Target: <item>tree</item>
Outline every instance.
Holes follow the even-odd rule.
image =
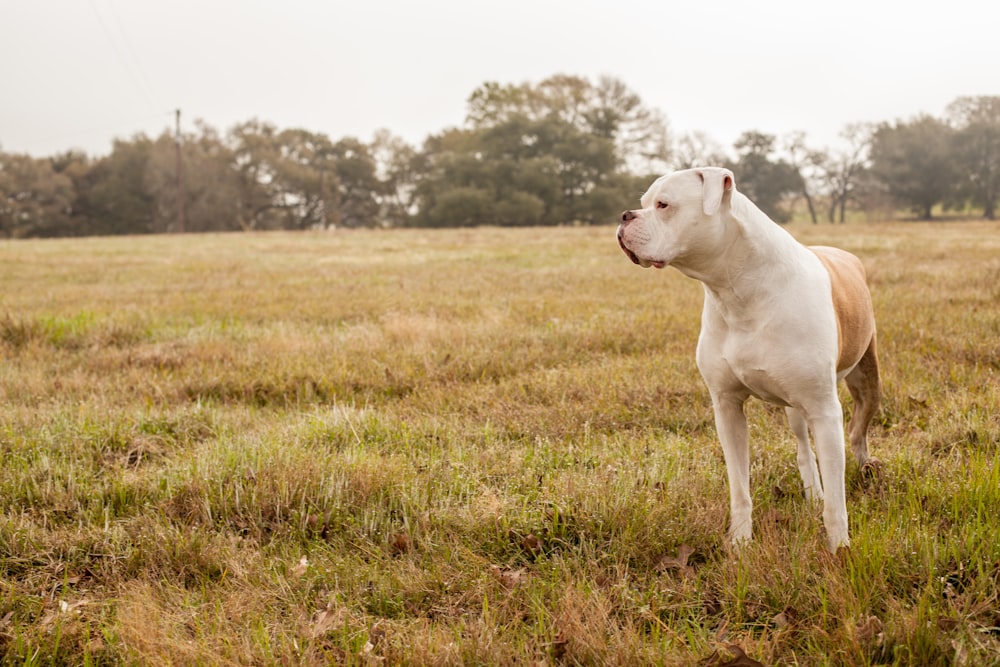
[[[731,164],[732,160],[725,152],[724,148],[703,131],[694,131],[682,135],[678,140],[671,155],[671,166],[676,169],[686,169],[698,167],[717,166]]]
[[[752,199],[759,208],[777,222],[786,222],[790,216],[789,212],[782,207],[782,202],[787,196],[800,193],[803,189],[802,176],[795,167],[786,161],[774,157],[776,137],[772,135],[756,131],[743,132],[734,145],[738,157],[736,162],[729,165],[737,174],[737,181],[739,189]]]
[[[278,229],[282,226],[281,209],[284,203],[277,176],[277,162],[280,158],[277,136],[279,132],[274,125],[254,119],[232,127],[227,134],[226,142],[232,152],[233,164],[237,174],[237,223],[242,230]]]
[[[272,198],[272,209],[281,212],[285,229],[327,228],[341,223],[340,204],[337,164],[337,153],[331,141],[325,134],[312,132],[302,129],[287,129],[276,134],[272,145],[273,151],[270,164],[274,194]]]
[[[102,235],[148,233],[153,231],[152,224],[155,217],[155,199],[145,186],[145,174],[152,154],[153,142],[143,134],[138,134],[129,141],[118,139],[114,140],[111,154],[97,161],[89,173],[89,203],[91,218],[86,233]]]
[[[55,173],[67,177],[72,184],[73,192],[69,214],[70,218],[69,227],[56,233],[61,236],[76,236],[90,233],[93,221],[91,198],[91,173],[95,163],[84,152],[77,150],[69,150],[52,156],[49,160]]]
[[[425,144],[421,159],[426,169],[415,190],[418,212],[414,220],[417,225],[439,227],[489,224],[502,225],[545,224],[552,204],[559,198],[560,182],[556,161],[552,158],[538,156],[537,144],[549,139],[540,139],[531,128],[536,124],[523,117],[516,117],[485,130],[452,130],[431,138]]]
[[[804,132],[798,131],[793,133],[786,138],[784,148],[790,163],[799,173],[801,177],[801,195],[805,200],[812,224],[817,224],[817,214],[812,191],[810,185],[817,180],[815,174],[816,168],[819,158],[819,153],[808,148]]]
[[[627,163],[667,159],[666,127],[659,115],[645,109],[636,95],[615,79],[603,78],[596,85],[580,77],[557,75],[536,84],[504,85],[488,82],[470,94],[465,128],[429,138],[418,160],[425,170],[414,189],[418,211],[414,222],[424,225],[475,224],[519,225],[526,224],[596,223],[611,220],[626,201],[634,200],[633,182],[627,170]]]
[[[599,79],[594,91],[595,99],[588,113],[588,124],[594,133],[614,140],[619,160],[626,170],[633,174],[662,174],[669,166],[671,155],[669,126],[661,111],[644,106],[639,95],[632,91],[620,80],[613,77],[605,76]]]
[[[431,135],[426,139],[422,148],[411,160],[416,177],[414,187],[414,200],[417,211],[412,220],[414,225],[431,227],[446,226],[460,226],[482,224],[481,220],[463,213],[460,219],[450,219],[446,213],[452,205],[447,203],[449,190],[464,188],[475,188],[474,183],[480,180],[478,174],[481,170],[481,156],[477,156],[472,144],[471,131],[452,128],[436,135]],[[480,211],[478,203],[472,210],[477,217]],[[483,200],[489,202],[488,192]]]
[[[954,130],[942,121],[927,115],[922,115],[908,122],[882,123],[875,130],[872,136],[871,152],[872,174],[898,204],[906,206],[923,219],[931,219],[933,206],[946,201],[955,188],[958,181],[953,148]]]
[[[946,110],[955,132],[955,158],[961,175],[955,191],[959,199],[967,199],[976,205],[982,206],[986,218],[992,220],[996,217],[997,200],[1000,195],[1000,96],[959,97]]]
[[[186,133],[181,138],[185,232],[239,231],[239,184],[232,151],[214,129],[201,121],[196,121],[197,133]],[[176,138],[165,130],[154,144],[143,184],[154,200],[154,215],[151,227],[157,233],[177,231],[178,209]]]
[[[71,232],[70,216],[74,193],[73,184],[69,177],[56,172],[49,160],[34,158],[30,156],[0,153],[0,236],[11,238],[64,235]]]
[[[829,197],[828,219],[830,223],[837,221],[845,223],[847,205],[856,200],[868,175],[868,158],[873,128],[866,123],[848,124],[840,134],[843,142],[838,149],[814,154],[813,161],[820,171],[820,177],[824,190]]]
[[[241,228],[249,229],[303,229],[336,226],[358,227],[376,225],[379,208],[377,194],[381,187],[376,174],[376,162],[367,145],[354,138],[346,138],[334,143],[325,134],[299,129],[279,130],[271,124],[251,121],[234,127],[229,133],[229,142],[239,183]]]
[[[340,140],[330,148],[330,165],[336,178],[334,182],[334,212],[328,223],[348,227],[371,227],[377,225],[380,207],[377,194],[383,190],[383,185],[377,177],[377,163],[368,146],[357,139],[348,137]]]
[[[535,157],[559,176],[559,198],[548,206],[554,223],[578,222],[593,223],[609,217],[613,212],[595,211],[590,196],[594,189],[609,182],[620,165],[613,139],[582,130],[557,118],[549,117],[535,127],[536,134],[540,139]]]
[[[472,93],[467,121],[475,128],[510,120],[515,114],[535,121],[554,116],[580,132],[613,141],[617,161],[626,169],[634,173],[661,173],[669,162],[670,144],[667,123],[661,112],[645,106],[640,97],[621,80],[610,76],[602,76],[595,84],[585,78],[558,73],[533,86],[525,82],[517,86],[489,83]]]
[[[380,184],[377,194],[379,207],[378,220],[380,225],[388,227],[399,227],[406,226],[411,218],[419,170],[416,150],[402,139],[383,129],[376,132],[369,149],[375,164],[375,176]]]

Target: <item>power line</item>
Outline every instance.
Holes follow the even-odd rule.
[[[155,103],[147,80],[143,72],[139,59],[136,55],[113,5],[108,3],[119,29],[122,40],[132,59],[128,58],[121,51],[112,30],[110,30],[94,0],[88,1],[108,41],[111,45],[119,61],[132,81],[133,86],[139,90],[146,99],[150,106],[155,108],[161,106]]]

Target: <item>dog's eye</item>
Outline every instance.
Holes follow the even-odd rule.
[[[661,209],[665,209],[668,207],[668,203],[662,201],[658,201],[656,205],[656,208]]]

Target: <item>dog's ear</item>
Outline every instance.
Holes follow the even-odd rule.
[[[710,167],[697,170],[703,182],[703,210],[706,216],[714,215],[719,209],[724,199],[732,192],[734,185],[734,175],[728,168]]]

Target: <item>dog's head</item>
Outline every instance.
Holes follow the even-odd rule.
[[[714,249],[721,240],[724,225],[723,218],[729,209],[735,188],[733,173],[727,169],[716,167],[705,167],[674,172],[656,180],[641,198],[641,208],[622,212],[617,233],[618,244],[631,260],[640,266],[661,268],[701,253],[714,254]]]

